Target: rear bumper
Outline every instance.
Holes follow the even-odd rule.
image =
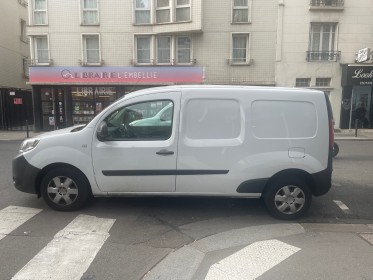
[[[313,194],[315,196],[320,196],[327,193],[330,189],[332,184],[332,169],[331,167],[319,172],[312,175],[314,183]]]
[[[19,154],[13,159],[12,164],[13,181],[16,188],[21,191],[23,192],[36,194],[36,179],[38,172],[39,174],[40,169],[37,168],[28,163],[28,162],[22,154]]]

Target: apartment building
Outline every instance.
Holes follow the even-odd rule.
[[[30,0],[28,34],[31,44],[30,84],[34,94],[35,118],[36,129],[49,130],[87,122],[103,109],[118,98],[134,90],[161,85],[193,83],[263,85],[275,85],[275,47],[278,3],[273,0],[232,0],[227,1],[201,0]]]
[[[26,27],[28,18],[27,7],[27,1],[23,0],[1,0],[0,3],[0,68],[0,129],[21,129],[25,128],[27,119],[31,126],[33,121],[32,96],[31,87],[26,84],[28,77],[27,61],[29,56],[29,45],[26,31]]]
[[[372,58],[373,40],[373,0],[279,0],[280,4],[278,12],[278,26],[276,56],[276,86],[283,86],[315,88],[328,93],[333,107],[335,122],[335,127],[346,128],[362,127],[367,128],[373,128],[373,62]]]
[[[370,128],[373,123],[373,63],[370,49],[373,48],[373,1],[366,0],[176,0],[30,0],[28,34],[31,44],[30,84],[33,90],[35,113],[35,127],[39,130],[49,130],[87,122],[103,109],[121,96],[138,89],[162,85],[191,83],[252,85],[266,85],[314,88],[326,92],[330,98],[335,116],[336,128],[351,128],[355,126]]]

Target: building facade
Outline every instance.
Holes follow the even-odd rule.
[[[49,0],[30,0],[28,34],[31,44],[30,82],[34,95],[35,117],[36,129],[49,130],[87,122],[116,99],[134,90],[161,85],[193,83],[264,85],[275,85],[275,51],[277,15],[277,1],[269,0],[254,1],[250,0],[220,1],[208,0],[68,0],[63,1]]]
[[[35,129],[40,130],[49,130],[87,122],[104,108],[123,95],[138,89],[163,85],[192,83],[283,86],[315,88],[326,92],[331,100],[336,122],[334,127],[349,128],[356,126],[368,128],[373,124],[372,108],[373,64],[370,50],[373,46],[373,2],[369,0],[229,0],[225,1],[201,0],[29,0],[29,18],[28,35],[30,39],[31,60],[29,85],[32,85],[35,111]]]
[[[373,49],[373,0],[361,0],[357,1],[345,0],[279,0],[277,48],[276,53],[276,86],[304,87],[318,89],[328,93],[332,104],[336,126],[344,129],[356,127],[373,128],[373,63],[371,49]]]
[[[32,95],[31,86],[27,85],[28,77],[28,69],[27,64],[29,56],[29,40],[26,33],[26,27],[28,19],[27,5],[27,1],[23,0],[1,0],[0,5],[0,60],[0,129],[24,129],[26,124],[26,119],[31,126],[33,122]]]

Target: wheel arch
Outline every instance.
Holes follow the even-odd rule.
[[[315,190],[315,184],[313,178],[311,174],[303,170],[299,169],[287,169],[279,172],[275,174],[267,181],[265,186],[264,189],[263,194],[266,192],[273,182],[280,179],[280,178],[295,177],[302,180],[309,187],[312,194],[314,194]]]
[[[40,196],[41,198],[41,183],[46,174],[52,170],[58,168],[68,168],[73,170],[83,176],[84,180],[85,180],[89,187],[89,191],[90,191],[92,195],[92,191],[90,183],[86,175],[78,168],[70,164],[60,162],[56,163],[53,163],[46,166],[42,169],[41,169],[36,178],[35,191],[39,198]]]

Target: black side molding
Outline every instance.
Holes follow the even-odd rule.
[[[103,170],[102,173],[106,176],[151,176],[172,175],[211,175],[226,174],[230,171],[228,170]]]

